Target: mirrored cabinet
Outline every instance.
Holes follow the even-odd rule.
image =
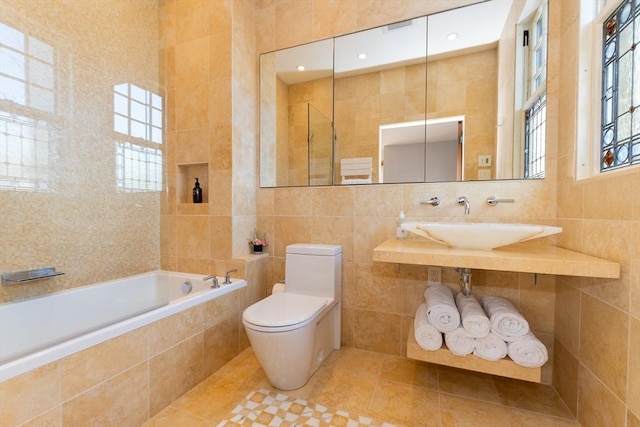
[[[546,1],[542,0],[491,0],[485,2],[260,55],[260,187],[276,187],[544,178],[545,144],[546,37],[547,31]]]

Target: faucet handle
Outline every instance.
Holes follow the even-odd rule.
[[[437,206],[440,204],[440,200],[437,196],[433,196],[435,197],[432,197],[428,200],[424,201],[420,201],[420,204],[428,204],[433,206]]]
[[[223,284],[231,284],[230,275],[230,273],[236,272],[239,270],[235,269],[231,269],[233,270],[226,271],[225,274],[225,282],[224,280]]]
[[[495,196],[489,196],[486,201],[488,205],[493,206],[497,205],[499,203],[513,203],[516,201],[513,199],[500,199]]]

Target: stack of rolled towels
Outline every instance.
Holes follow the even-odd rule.
[[[418,307],[414,321],[415,339],[422,349],[434,351],[442,347],[443,339],[451,353],[460,356],[471,354],[486,360],[495,361],[504,358],[507,354],[517,364],[528,367],[539,367],[548,361],[547,348],[530,332],[528,322],[509,301],[501,297],[489,296],[482,298],[482,306],[473,295],[465,296],[460,292],[455,297],[450,288],[441,284],[430,284],[424,294],[425,302]]]

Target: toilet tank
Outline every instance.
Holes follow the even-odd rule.
[[[342,286],[342,247],[338,245],[312,244],[293,244],[286,247],[285,275],[286,292],[340,299]]]

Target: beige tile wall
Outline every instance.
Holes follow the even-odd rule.
[[[559,278],[556,302],[555,346],[556,350],[554,383],[561,395],[584,427],[606,425],[635,426],[640,423],[640,346],[640,300],[638,296],[640,292],[640,213],[638,208],[640,197],[640,168],[581,182],[574,181],[574,150],[577,124],[575,114],[579,17],[580,1],[561,1],[562,31],[560,82],[562,87],[559,108],[560,115],[564,118],[560,127],[558,173],[558,223],[566,229],[558,240],[562,246],[621,263],[621,276],[618,280]]]
[[[556,76],[558,32],[553,28],[550,37],[548,159],[547,179],[533,182],[513,181],[334,187],[258,189],[258,228],[266,232],[269,238],[270,269],[267,283],[279,281],[284,275],[285,245],[298,242],[313,242],[339,244],[343,245],[343,310],[342,341],[345,345],[400,355],[405,353],[407,331],[426,285],[427,267],[372,263],[371,256],[373,248],[394,235],[399,212],[404,209],[408,220],[441,219],[463,219],[463,208],[454,203],[457,196],[465,195],[471,199],[471,219],[525,222],[554,223],[556,206],[555,149],[556,145],[558,84]],[[368,1],[352,2],[310,0],[306,2],[288,1],[257,1],[256,15],[258,52],[265,52],[430,13],[470,2],[431,2],[404,0],[389,2]],[[509,297],[531,320],[532,328],[549,347],[553,348],[553,312],[548,309],[555,304],[555,277],[537,277],[537,285],[532,275],[476,271],[473,278],[476,295],[497,294]],[[490,195],[517,199],[515,204],[490,207],[483,201]],[[443,203],[437,208],[418,204],[422,199],[439,196]],[[445,269],[442,274],[446,281],[457,283],[457,276],[454,271]],[[544,381],[551,382],[551,364],[544,369]],[[552,26],[558,16],[557,9],[552,15]]]
[[[66,0],[51,2],[26,2],[18,0],[0,0],[1,23],[32,37],[32,50],[36,45],[33,38],[53,48],[53,75],[35,73],[36,67],[28,68],[28,78],[34,83],[53,87],[54,107],[50,112],[22,106],[6,100],[2,101],[2,112],[38,118],[52,129],[50,136],[57,148],[53,157],[55,169],[51,192],[0,190],[0,273],[52,266],[67,274],[54,279],[32,282],[25,285],[0,287],[0,302],[108,280],[157,269],[160,265],[160,193],[123,193],[116,188],[115,141],[125,141],[130,138],[113,131],[114,84],[130,83],[163,96],[164,92],[160,80],[157,43],[158,37],[158,4],[150,0],[137,1],[115,0],[106,7],[103,2],[81,2]]]
[[[85,425],[117,426],[142,424],[221,367],[249,345],[241,320],[241,314],[246,307],[265,297],[264,280],[267,269],[267,257],[251,256],[246,259],[247,287],[222,296],[44,366],[0,383],[0,427],[13,427],[22,425],[76,426]]]

